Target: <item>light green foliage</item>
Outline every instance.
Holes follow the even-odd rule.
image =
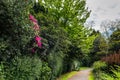
[[[89,76],[89,80],[95,80],[94,77],[93,73],[91,72]]]
[[[94,63],[93,66],[94,70],[93,68],[93,72],[95,80],[119,80],[120,78],[120,66],[113,66],[115,67],[107,66],[105,63],[105,62],[98,61]]]
[[[85,22],[87,18],[88,16],[89,18],[89,12],[88,12],[86,8],[85,10],[85,1],[83,0],[54,0],[56,1],[52,0],[54,1],[46,0],[44,1],[40,0],[39,3],[45,7],[48,10],[48,14],[51,18],[52,16],[57,23],[58,25],[58,27],[62,27],[66,30],[70,41],[71,41],[71,45],[77,46],[78,47],[82,49],[84,53],[85,51],[86,53],[88,52],[90,47],[91,47],[93,42],[95,38],[94,34],[93,36],[90,36],[90,35],[92,32],[92,30],[88,29],[83,27]]]
[[[42,4],[46,7],[44,8],[48,8],[49,14],[55,18],[55,19],[60,21],[61,24],[62,22],[63,27],[67,27],[67,24],[69,27],[69,24],[75,24],[71,22],[75,21],[73,22],[78,22],[82,24],[83,24],[88,16],[85,15],[89,15],[89,13],[85,8],[85,1],[83,0],[51,0],[53,1],[49,0],[45,0],[44,2],[41,0],[40,0],[41,4]],[[77,21],[78,20],[80,21]]]
[[[116,66],[117,68],[116,69],[112,68],[111,69],[112,73],[111,74],[109,73],[110,74],[103,72],[105,71],[99,71],[95,73],[97,75],[95,76],[96,80],[98,79],[101,80],[120,80],[120,66]]]
[[[94,62],[93,66],[94,70],[99,70],[103,69],[107,67],[107,64],[105,62],[99,61],[95,61],[97,62]]]
[[[119,80],[120,78],[120,66],[114,66],[117,67],[116,69],[112,68],[111,70],[113,73],[116,79]]]
[[[116,79],[109,75],[104,73],[102,73],[101,79],[104,80],[118,80],[120,79]]]
[[[120,79],[116,79],[108,74],[105,73],[101,71],[102,72],[100,72],[96,75],[99,76],[95,78],[97,79],[102,80],[118,80]]]

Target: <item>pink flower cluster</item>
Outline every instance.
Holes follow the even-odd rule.
[[[30,20],[35,23],[37,23],[37,21],[34,17],[33,15],[29,14],[29,20]]]
[[[38,46],[38,47],[42,47],[41,38],[42,37],[36,36],[35,35],[35,40]]]
[[[37,24],[37,19],[35,19],[33,15],[29,14],[29,20],[32,21],[33,25],[34,23],[33,29],[37,32],[39,32],[40,29],[38,23]],[[37,34],[35,37],[35,41],[37,45],[37,46],[41,48],[42,46],[41,37]],[[33,47],[32,50],[33,54],[35,51],[35,49]]]
[[[33,22],[34,26],[33,27],[34,30],[38,31],[40,29],[38,23],[37,24],[37,19],[35,19],[33,15],[29,14],[29,20]]]

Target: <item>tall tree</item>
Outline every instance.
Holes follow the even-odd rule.
[[[112,34],[109,39],[109,46],[110,44],[109,50],[113,52],[116,51],[118,51],[120,48],[120,29],[116,29],[118,30],[115,30]]]
[[[58,49],[55,52],[62,47],[67,52],[63,52],[66,53],[69,57],[69,59],[73,59],[73,57],[79,59],[81,59],[82,54],[84,53],[88,53],[90,48],[92,47],[92,44],[95,38],[95,35],[91,35],[93,31],[92,29],[86,28],[85,29],[84,24],[86,20],[89,16],[90,12],[85,8],[85,0],[52,0],[39,0],[39,1],[36,5],[34,9],[35,9],[34,15],[38,18],[39,22],[42,27],[40,28],[45,28],[44,33],[44,38],[48,38],[47,39],[49,43],[50,41],[49,46],[52,45],[52,47],[56,47],[53,49]],[[61,34],[60,33],[56,34],[52,33],[55,31],[56,33],[58,29],[62,29]],[[57,47],[55,46],[58,39],[61,39],[59,38],[64,39],[59,41]],[[56,37],[54,40],[53,37],[54,39],[53,35],[57,36]],[[61,42],[65,42],[63,43],[61,45]],[[46,33],[45,30],[48,30]],[[50,28],[48,27],[53,26]],[[44,17],[42,16],[43,14],[44,16]],[[65,35],[63,34],[64,32],[65,34]],[[47,36],[50,35],[50,37]],[[67,45],[67,46],[64,45],[68,44]],[[69,48],[69,49],[67,48],[68,46]],[[67,61],[70,62],[70,60]],[[51,46],[50,48],[52,49]],[[50,52],[49,50],[48,52]],[[52,43],[54,44],[51,44]]]
[[[106,20],[101,23],[101,27],[103,27],[101,29],[105,35],[105,36],[109,38],[109,36],[110,36],[112,32],[118,29],[120,29],[120,20],[118,19],[117,19],[113,21],[107,20],[109,21]]]
[[[97,32],[97,36],[94,41],[93,46],[91,49],[90,55],[92,63],[95,61],[100,60],[101,57],[106,55],[107,53],[107,47],[108,45],[104,37],[105,36],[101,36],[103,35],[99,32],[98,34]]]
[[[59,0],[59,1],[57,0],[53,1],[47,0],[42,3],[46,6],[44,7],[47,7],[50,14],[50,16],[56,17],[55,18],[55,20],[60,24],[59,27],[64,27],[64,28],[67,32],[68,33],[68,37],[69,37],[72,44],[73,45],[75,45],[83,50],[84,52],[88,50],[87,49],[91,46],[87,45],[93,42],[89,42],[94,38],[93,36],[89,36],[89,35],[91,32],[91,30],[85,28],[84,25],[84,24],[86,20],[89,16],[90,12],[88,12],[88,11],[85,7],[85,0]]]
[[[116,49],[115,49],[115,44],[116,42],[115,41],[117,41],[117,39],[116,40],[114,40],[116,36],[116,35],[119,35],[119,29],[120,29],[120,20],[119,19],[117,19],[113,21],[105,21],[101,23],[101,27],[102,27],[103,33],[105,36],[106,37],[107,43],[108,45],[110,45],[110,46],[108,46],[107,54],[109,52],[108,50],[112,49],[113,52],[113,49],[116,51],[117,50],[119,49],[116,47]],[[119,44],[119,42],[116,44],[116,46]],[[114,47],[113,49],[111,48]],[[119,37],[119,36],[118,36]],[[111,43],[112,42],[112,43]],[[114,45],[114,46],[113,45]]]

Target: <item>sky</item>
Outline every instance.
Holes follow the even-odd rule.
[[[38,0],[35,1],[38,2]]]
[[[100,30],[101,31],[100,25],[101,23],[102,22],[106,20],[111,20],[120,19],[120,0],[86,0],[86,5],[88,8],[88,9],[92,11],[89,18],[88,17],[87,22],[95,21],[93,22],[95,23],[93,27],[95,30]]]

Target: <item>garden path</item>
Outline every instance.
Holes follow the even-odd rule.
[[[85,69],[87,70],[82,70],[80,71],[76,74],[67,80],[88,80],[89,79],[89,75],[92,69]]]

